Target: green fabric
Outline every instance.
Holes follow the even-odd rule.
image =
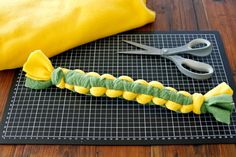
[[[86,74],[82,74],[74,70],[68,71],[65,75],[61,68],[56,68],[53,72],[51,76],[51,80],[45,81],[39,81],[33,80],[29,78],[26,78],[25,86],[34,89],[42,89],[50,87],[52,85],[58,85],[63,78],[66,84],[67,83],[71,85],[81,86],[86,88],[97,87],[104,87],[108,89],[127,91],[139,94],[145,94],[150,95],[175,102],[184,105],[188,105],[193,103],[192,97],[185,96],[176,92],[170,90],[166,88],[162,89],[157,88],[152,86],[148,86],[135,82],[129,82],[124,80],[118,79],[112,80],[99,77],[90,76]],[[234,107],[232,97],[233,96],[225,94],[218,96],[214,96],[206,100],[205,101],[201,108],[201,113],[212,113],[215,118],[218,121],[228,124],[230,123],[230,116]]]
[[[68,82],[70,84],[75,84],[75,83],[77,79],[75,79],[79,77],[77,76],[81,74],[77,72],[78,73],[72,72],[74,71],[70,71],[66,73],[65,76],[65,82]]]
[[[165,88],[161,89],[150,86],[143,85],[139,83],[133,82],[129,82],[125,80],[118,79],[112,80],[99,77],[90,76],[86,74],[82,74],[74,70],[70,70],[65,76],[65,80],[68,84],[80,86],[87,88],[96,87],[104,87],[108,89],[127,91],[139,94],[143,94],[152,95],[156,97],[159,97],[166,100],[170,100],[183,105],[187,105],[192,103],[192,97],[188,97],[177,93]]]
[[[113,80],[101,79],[102,80],[107,80],[103,82],[106,82],[104,83],[106,88],[108,89],[112,89],[113,85]],[[101,84],[103,84],[102,82]]]
[[[58,68],[56,69],[52,72],[51,79],[53,85],[56,85],[60,83],[61,79],[65,77],[63,72],[61,68]]]
[[[233,102],[232,96],[231,95],[223,94],[224,95],[214,96],[206,100],[205,101],[201,108],[201,113],[208,113],[206,112],[213,114],[214,118],[218,121],[222,122],[223,123],[230,124],[230,116],[232,112],[234,107]]]
[[[86,88],[97,87],[104,87],[108,89],[127,91],[139,94],[145,94],[150,95],[161,98],[166,100],[170,100],[177,103],[184,105],[187,105],[192,103],[192,97],[188,97],[177,93],[165,88],[161,89],[150,86],[143,85],[139,83],[133,82],[129,82],[124,80],[118,79],[112,80],[99,77],[90,76],[86,74],[82,74],[74,70],[72,70],[66,73],[67,74],[61,74],[64,72],[60,69],[62,68],[59,68],[55,69],[52,75],[52,81],[54,85],[58,84],[63,77],[65,81],[65,82],[71,85],[81,86]]]
[[[112,89],[120,90],[124,90],[124,87],[127,83],[128,82],[120,79],[116,79],[113,81],[113,85]],[[106,81],[105,79],[104,81]]]
[[[139,83],[134,82],[133,84],[132,82],[133,86],[131,89],[129,89],[127,90],[135,93],[144,94],[149,94],[145,91],[147,91],[147,86],[145,86]]]
[[[32,89],[44,89],[50,87],[52,84],[51,80],[45,81],[37,81],[39,80],[36,81],[30,78],[26,77],[25,86]]]

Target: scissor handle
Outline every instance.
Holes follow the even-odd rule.
[[[178,47],[174,48],[164,48],[162,49],[163,53],[163,55],[167,55],[182,54],[190,54],[196,56],[205,56],[209,55],[212,51],[212,45],[209,40],[199,38],[197,39],[191,40],[190,42],[183,46]],[[200,47],[194,47],[200,44],[204,44],[204,46]]]
[[[176,65],[179,70],[185,75],[191,78],[201,80],[207,79],[211,77],[214,71],[211,65],[201,62],[195,61],[191,59],[187,59],[180,56],[175,55],[173,56],[165,56],[165,58],[167,58],[173,61]],[[185,68],[183,65],[184,65],[196,71],[205,72],[203,73],[199,73],[191,71]]]

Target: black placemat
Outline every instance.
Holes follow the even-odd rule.
[[[210,114],[205,114],[200,116],[192,114],[179,114],[157,106],[140,105],[135,102],[126,101],[118,98],[114,99],[103,97],[98,98],[90,96],[80,95],[67,90],[63,90],[53,87],[43,90],[32,90],[24,87],[25,76],[21,70],[17,75],[13,84],[6,107],[0,131],[0,143],[11,143],[52,144],[86,144],[109,145],[140,145],[163,144],[180,144],[219,143],[236,143],[236,114],[235,109],[232,118],[232,123],[227,125],[217,122]],[[52,58],[52,62],[55,67],[59,66],[71,69],[81,69],[87,72],[95,71],[101,74],[108,73],[112,74],[117,77],[121,75],[128,75],[135,79],[144,79],[148,81],[158,80],[166,86],[171,86],[179,90],[185,90],[191,92],[199,92],[204,93],[211,89],[215,86],[224,81],[235,87],[232,78],[223,47],[219,34],[211,31],[212,32],[163,32],[141,33],[129,33],[121,34],[103,39],[78,47],[67,52]],[[121,41],[125,39],[161,48],[180,46],[196,38],[202,38],[210,40],[213,45],[213,51],[211,55],[207,57],[196,57],[185,55],[183,56],[211,64],[214,68],[215,72],[212,78],[207,80],[201,81],[191,79],[181,74],[172,62],[158,56],[124,55],[115,53],[119,51],[134,50],[136,48]]]

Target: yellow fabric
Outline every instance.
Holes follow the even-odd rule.
[[[65,74],[71,70],[65,68],[61,68],[64,74]]]
[[[192,111],[193,109],[193,105],[192,104],[190,105],[182,105],[181,109],[180,107],[180,112],[183,113],[188,113]]]
[[[123,91],[123,93],[122,97],[127,100],[131,100],[130,101],[135,99],[136,98],[138,94],[131,92],[127,91]],[[119,79],[124,80],[129,82],[133,82],[134,81],[131,77],[127,76],[120,76]]]
[[[146,104],[150,102],[151,102],[151,101],[153,97],[154,96],[143,94],[139,94],[138,96],[137,94],[136,101],[141,104]],[[148,85],[148,84],[145,80],[140,79],[135,81],[137,83],[139,83],[144,85]]]
[[[73,91],[74,90],[74,86],[66,83],[65,82],[64,78],[63,78],[59,81],[61,82],[57,85],[55,85],[61,89],[64,89],[65,88]],[[70,71],[68,70],[70,69],[63,68],[61,68],[64,74],[65,74]]]
[[[191,96],[193,96],[193,112],[196,114],[201,114],[201,106],[202,106],[205,99],[203,95],[199,93],[195,93]]]
[[[97,77],[99,78],[101,76],[97,73],[95,72],[90,72],[86,73],[87,75]]]
[[[167,101],[166,105],[165,103],[166,108],[168,108],[169,110],[176,111],[178,110],[183,106],[179,104],[172,101]]]
[[[85,72],[79,69],[74,70],[82,74],[85,74]]]
[[[143,94],[138,94],[126,91],[117,90],[107,89],[103,87],[93,87],[89,89],[83,87],[70,85],[64,82],[64,78],[62,78],[60,82],[57,86],[57,87],[62,88],[66,88],[73,91],[74,90],[79,93],[82,94],[87,94],[90,90],[90,94],[94,96],[102,96],[106,94],[107,96],[112,98],[117,97],[117,93],[122,92],[118,95],[128,100],[134,100],[136,97],[136,101],[141,104],[146,104],[152,101],[155,104],[160,105],[164,105],[170,110],[175,111],[179,111],[182,113],[188,113],[192,111],[196,114],[201,114],[201,108],[206,97],[199,93],[195,93],[192,95],[189,93],[185,91],[180,91],[177,93],[182,94],[185,96],[192,96],[193,100],[193,104],[186,105],[182,105],[172,101],[163,99],[149,95]],[[213,97],[215,93],[229,94],[230,92],[232,95],[232,90],[227,84],[223,83],[216,87],[209,93],[213,93]],[[160,82],[154,81],[148,83],[144,80],[140,79],[134,82],[139,83],[145,85],[150,85],[159,88],[164,88],[164,87]],[[87,75],[109,79],[115,80],[115,77],[109,74],[103,74],[101,77],[98,73],[94,72],[88,72]],[[133,79],[127,76],[122,76],[118,78],[124,80],[129,81],[133,81]],[[165,88],[173,91],[176,92],[177,90],[171,87],[165,87]],[[63,72],[66,74],[69,70],[64,68],[62,68]],[[84,71],[80,70],[75,70],[81,73],[84,73]],[[218,89],[218,92],[216,92],[216,89]],[[107,93],[108,90],[110,90],[111,91]]]
[[[127,76],[120,76],[119,79],[124,80],[129,82],[133,82],[134,81],[131,77]]]
[[[188,113],[192,111],[193,109],[193,104],[189,104],[191,105],[182,105],[181,109],[180,107],[180,112],[183,113]],[[177,93],[182,94],[185,96],[191,97],[190,96],[192,95],[186,91],[180,91]]]
[[[90,90],[91,95],[99,97],[97,96],[103,96],[106,92],[107,89],[103,87],[92,87]]]
[[[0,70],[21,67],[31,52],[40,48],[49,58],[64,51],[82,44],[125,31],[142,26],[155,20],[155,13],[147,8],[145,4],[145,0],[41,0],[12,0],[8,1],[0,0]]]
[[[155,96],[152,100],[154,104],[163,106],[167,101],[163,99],[156,97]]]
[[[182,106],[182,105],[172,101],[168,100],[165,105],[166,107],[167,108],[173,111],[175,111],[179,110]],[[165,87],[165,88],[174,92],[178,92],[177,91],[175,88],[171,87]]]
[[[55,86],[61,89],[64,89],[65,87],[65,83],[64,78],[62,78],[59,84],[58,84]]]
[[[95,96],[99,97],[97,96],[101,96],[105,94],[107,89],[103,87],[91,87],[93,88],[89,88],[91,89],[89,90],[91,95]],[[100,77],[100,75],[98,73],[94,72],[90,72],[86,74],[90,76]]]
[[[69,84],[65,83],[65,88],[73,91],[74,90],[74,86]]]
[[[213,96],[221,95],[222,94],[226,94],[233,95],[233,91],[231,87],[224,82],[223,82],[211,90],[209,91],[204,95],[205,99],[207,99]]]
[[[113,75],[109,74],[105,74],[101,75],[101,78],[104,78],[112,80],[116,79]]]
[[[82,94],[87,94],[89,91],[89,89],[81,86],[75,86],[74,89],[77,93]],[[100,75],[98,73],[94,72],[90,72],[86,74],[92,76],[100,77]],[[81,70],[77,69],[75,70],[79,72],[79,73],[84,74],[85,72]],[[93,92],[94,94],[97,95],[97,93]],[[96,89],[92,89],[92,91],[93,91]]]
[[[163,99],[157,97],[153,97],[152,101],[154,104],[163,106],[167,101]],[[150,84],[148,85],[150,85],[157,88],[162,89],[164,88],[163,84],[157,81],[152,81],[148,83]]]
[[[164,88],[183,95],[188,97],[192,97],[193,103],[186,105],[182,105],[170,100],[166,100],[156,97],[151,96],[153,95],[141,94],[137,94],[132,92],[119,90],[107,89],[104,87],[97,87],[85,88],[81,86],[72,85],[65,82],[64,77],[63,77],[56,86],[60,88],[66,88],[70,90],[75,91],[81,94],[87,94],[89,93],[94,96],[101,96],[106,95],[110,97],[117,97],[122,95],[123,98],[127,100],[132,100],[136,99],[137,102],[141,104],[147,104],[152,102],[158,105],[162,105],[169,109],[174,111],[178,111],[182,113],[188,113],[192,111],[196,114],[201,114],[201,108],[205,100],[206,99],[213,96],[217,96],[223,94],[233,95],[233,90],[224,82],[220,84],[211,90],[203,96],[202,94],[198,93],[191,94],[185,91],[178,91],[171,87],[164,87],[160,82],[156,81],[152,81],[148,83],[146,80],[139,79],[134,82],[147,86],[152,86],[156,88],[162,89]],[[28,60],[24,65],[23,69],[26,73],[27,76],[35,80],[50,80],[51,74],[54,69],[50,61],[41,51],[37,50],[30,55]],[[101,76],[95,72],[89,72],[85,74],[87,75],[101,78],[99,77],[113,80],[117,78],[110,74],[104,74]],[[135,81],[131,77],[127,76],[120,76],[119,79],[125,80],[131,82]],[[65,68],[61,68],[64,74],[68,73],[70,70]],[[83,71],[78,69],[74,71],[84,74],[86,73]]]
[[[26,72],[26,76],[32,79],[37,80],[50,80],[51,76],[51,74],[54,69],[50,60],[45,56],[43,52],[39,50],[35,50],[37,51],[32,52],[29,56],[26,63],[25,63],[22,70]],[[13,62],[17,61],[19,59],[14,59]]]
[[[144,85],[148,85],[148,82],[142,79],[139,79],[133,82],[139,83]]]
[[[191,95],[189,92],[185,91],[178,91],[180,92],[176,92],[185,96],[186,96],[190,97]]]
[[[122,97],[127,100],[134,100],[137,96],[137,94],[132,92],[126,91],[124,91]]]
[[[136,101],[141,104],[146,104],[150,102],[151,102],[151,101],[153,97],[154,96],[144,94],[140,94],[136,97]]]
[[[148,83],[150,85],[154,87],[156,87],[160,89],[163,89],[164,88],[163,84],[157,81],[152,81]]]
[[[74,89],[77,93],[82,94],[87,94],[89,91],[89,89],[81,86],[74,86]],[[79,69],[74,70],[82,74],[85,74],[85,72]]]
[[[175,88],[171,87],[165,87],[165,88],[174,92],[178,92],[177,91]]]
[[[165,105],[169,109],[175,111],[179,110],[182,113],[188,113],[192,111],[197,114],[201,114],[201,107],[205,99],[209,97],[218,95],[223,94],[233,94],[233,90],[225,83],[221,83],[216,87],[211,90],[203,96],[202,94],[195,93],[192,95],[193,99],[193,104],[187,105],[182,105],[169,100],[169,101],[156,97],[150,95],[142,94],[137,94],[132,92],[119,90],[107,89],[103,87],[93,87],[89,89],[80,86],[76,86],[70,85],[64,82],[64,77],[57,86],[62,89],[66,88],[73,91],[74,90],[81,94],[87,94],[89,91],[91,95],[96,96],[102,96],[106,94],[108,97],[113,98],[118,97],[122,95],[123,98],[127,100],[132,100],[136,99],[137,102],[141,104],[146,104],[152,101],[155,105]],[[49,80],[51,76],[53,69],[52,65],[49,59],[39,50],[38,50],[30,54],[28,59],[23,68],[26,73],[26,76],[36,80]],[[150,85],[154,87],[162,89],[164,88],[163,84],[157,81],[146,82],[145,80],[139,79],[134,82],[139,83],[145,85]],[[109,79],[113,80],[116,78],[109,74],[104,74],[101,76],[95,72],[88,72],[87,75]],[[133,79],[127,76],[122,76],[118,78],[127,81],[133,82]],[[177,93],[187,96],[191,96],[191,94],[185,91],[180,91]],[[177,92],[177,90],[171,87],[165,87],[165,88],[175,92]],[[62,68],[62,69],[65,74],[70,70],[68,69]],[[84,71],[76,69],[79,73],[84,73]]]
[[[89,89],[84,87],[79,86],[75,86],[74,89],[77,93],[82,94],[87,94],[89,91]]]
[[[115,98],[121,96],[123,93],[123,91],[119,90],[107,89],[106,92],[106,96],[110,97],[111,98]],[[112,80],[115,80],[116,79],[113,75],[109,74],[104,74],[100,77]]]

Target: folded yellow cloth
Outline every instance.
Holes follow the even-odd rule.
[[[45,0],[41,1],[37,0],[12,0],[10,1],[0,1],[0,70],[16,68],[22,66],[31,52],[37,49],[41,49],[48,57],[51,57],[69,49],[88,42],[124,31],[139,27],[155,20],[155,13],[147,8],[145,4],[146,0],[59,0]]]

